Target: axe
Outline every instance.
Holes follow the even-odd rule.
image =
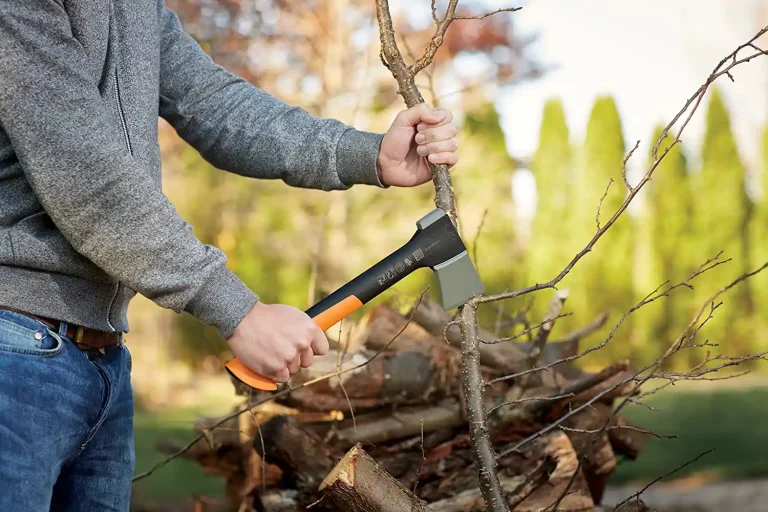
[[[447,311],[463,304],[473,296],[484,291],[481,280],[455,227],[444,210],[436,208],[416,222],[417,230],[410,240],[401,247],[305,311],[324,332],[340,321],[417,269],[428,267],[435,271],[440,288],[442,307]],[[258,374],[247,367],[236,357],[225,364],[227,371],[236,378],[250,387],[263,390],[274,390],[278,387],[273,380]]]

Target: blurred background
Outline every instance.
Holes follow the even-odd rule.
[[[452,110],[460,128],[460,162],[453,174],[462,232],[489,293],[551,280],[594,235],[597,208],[603,196],[600,221],[604,224],[627,194],[620,178],[623,158],[638,140],[640,146],[627,165],[629,183],[636,183],[648,167],[650,150],[658,135],[724,57],[768,23],[768,0],[623,0],[461,1],[458,8],[468,15],[521,5],[522,11],[452,24],[434,63],[416,78],[426,102]],[[623,313],[666,281],[681,282],[709,258],[732,259],[682,289],[631,314],[607,346],[578,361],[583,368],[596,368],[625,357],[637,368],[659,357],[713,292],[737,276],[768,261],[768,116],[768,59],[758,59],[716,82],[685,131],[683,144],[672,151],[628,211],[560,285],[571,293],[554,335],[588,323],[602,312],[609,314],[606,326],[581,343],[582,349],[602,342]],[[202,241],[218,246],[229,256],[229,266],[266,302],[282,302],[304,309],[410,238],[417,219],[433,208],[433,188],[378,190],[368,186],[332,193],[291,188],[281,182],[250,180],[214,169],[160,121],[166,193]],[[383,132],[404,106],[393,79],[380,60],[374,0],[167,0],[190,32],[215,61],[271,93],[318,116],[335,118],[365,130]],[[659,409],[631,408],[626,414],[678,439],[654,440],[637,462],[618,467],[616,486],[654,478],[711,447],[716,451],[678,474],[677,489],[695,481],[768,476],[768,463],[756,448],[767,442],[768,380],[758,364],[752,374],[734,380],[675,386],[650,402]],[[194,318],[165,311],[139,296],[131,306],[128,344],[134,356],[134,382],[137,398],[137,471],[145,470],[163,457],[153,446],[160,439],[188,439],[195,417],[222,414],[240,401],[221,365],[231,357],[224,341]],[[768,349],[768,274],[760,275],[733,289],[701,334],[725,354],[739,355]],[[136,485],[139,495],[160,499],[221,492],[221,480],[204,476],[192,462],[176,461]],[[390,1],[401,49],[409,62],[422,53],[434,30],[429,1]],[[508,336],[540,320],[552,295],[546,291],[481,309],[482,324]],[[428,272],[413,274],[377,300],[406,310],[426,287],[436,297],[438,291]],[[669,365],[688,367],[704,354],[682,353]]]

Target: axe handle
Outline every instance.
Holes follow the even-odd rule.
[[[324,332],[417,269],[445,261],[461,252],[465,249],[448,217],[444,216],[431,224],[420,230],[404,245],[305,311]],[[252,371],[236,358],[225,364],[225,368],[236,378],[254,388],[264,390],[276,390],[277,386],[275,382]]]
[[[350,295],[345,299],[320,312],[313,319],[323,332],[328,329],[339,321],[360,308],[363,304],[356,296]],[[235,358],[225,364],[225,367],[229,373],[242,382],[253,388],[263,390],[272,391],[277,389],[276,383],[272,380],[253,371],[244,364],[239,359]],[[322,301],[315,306],[322,305]]]
[[[415,240],[411,239],[408,243],[305,311],[323,331],[325,331],[409,274],[423,265],[413,256]],[[236,378],[252,388],[270,391],[276,390],[277,386],[274,381],[251,370],[236,357],[225,364],[227,371]]]

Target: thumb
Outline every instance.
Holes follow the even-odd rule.
[[[400,112],[395,119],[395,123],[402,126],[413,127],[423,122],[429,124],[436,124],[445,120],[446,116],[445,112],[441,109],[435,109],[426,104],[422,103]]]

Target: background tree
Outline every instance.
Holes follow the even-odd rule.
[[[600,204],[600,226],[604,226],[625,199],[626,195],[623,174],[623,162],[625,155],[625,145],[621,121],[614,99],[609,96],[599,96],[594,102],[587,126],[584,144],[574,179],[574,196],[579,199],[568,219],[572,219],[571,230],[576,246],[581,246],[593,236],[597,229],[596,212]],[[586,256],[579,267],[567,278],[563,280],[563,285],[574,291],[569,303],[576,319],[583,323],[596,313],[606,311],[614,315],[626,310],[633,304],[634,294],[631,276],[633,269],[634,250],[632,222],[630,216],[622,216],[597,244],[596,250]],[[632,331],[632,324],[630,320],[623,328],[623,332]]]
[[[758,170],[759,174],[759,192],[750,221],[749,236],[750,264],[754,265],[757,260],[765,259],[768,254],[768,123],[763,128],[760,148],[761,152]],[[768,277],[761,275],[757,275],[750,285],[754,307],[753,311],[754,319],[754,335],[756,340],[763,340],[768,332],[768,323],[765,319],[765,313],[768,309]]]
[[[637,254],[643,256],[637,265],[641,267],[642,279],[638,279],[637,294],[638,300],[665,281],[673,282],[683,280],[692,273],[700,263],[696,258],[692,225],[692,212],[693,199],[687,162],[681,146],[675,145],[659,166],[654,178],[646,187],[646,199],[636,232],[639,239]],[[656,358],[665,348],[666,342],[672,334],[684,331],[689,318],[694,314],[691,290],[683,289],[659,304],[649,305],[633,339],[632,360],[644,365]],[[657,126],[650,141],[647,166],[652,162],[652,145],[662,135],[663,127]],[[666,136],[660,145],[659,151],[663,151],[672,143],[672,137]]]
[[[715,256],[723,250],[723,257],[733,259],[720,271],[730,277],[742,274],[748,267],[748,249],[747,226],[750,204],[745,188],[745,168],[740,158],[732,130],[729,115],[722,96],[718,89],[714,88],[711,92],[707,106],[705,132],[702,143],[700,172],[694,178],[694,207],[695,245],[691,245],[694,254],[701,260]],[[742,349],[749,343],[747,331],[750,323],[746,315],[751,310],[749,289],[745,284],[740,286],[718,311],[719,321],[705,332],[707,336],[727,342],[731,349]],[[696,288],[696,297],[699,301],[713,292],[711,287],[702,285]]]
[[[528,243],[529,253],[527,260],[528,279],[538,282],[550,279],[559,272],[572,256],[575,249],[574,239],[571,233],[572,226],[566,221],[574,212],[576,205],[573,199],[573,174],[574,152],[569,139],[570,136],[565,114],[561,100],[553,98],[545,102],[539,133],[539,141],[530,166],[535,179],[537,196],[535,213],[532,220],[531,235]],[[534,318],[542,317],[545,304],[539,304],[532,309]],[[572,318],[563,318],[563,326],[569,326],[575,322]]]

